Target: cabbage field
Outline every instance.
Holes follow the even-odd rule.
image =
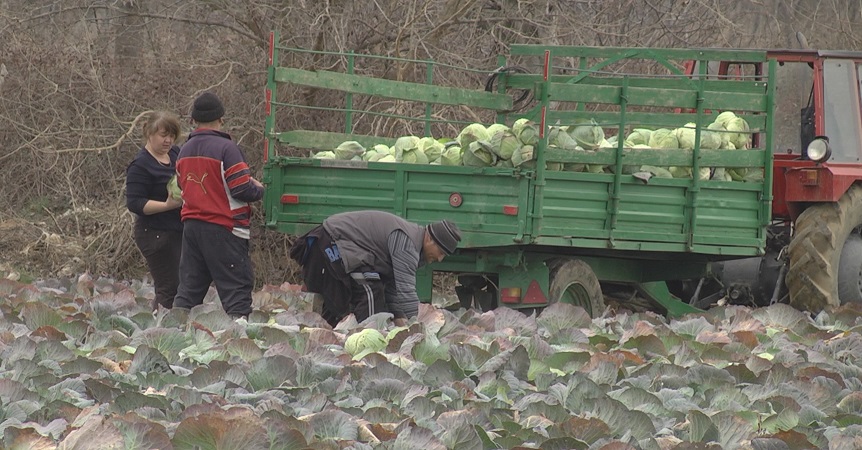
[[[332,330],[312,309],[310,299],[293,285],[268,286],[255,293],[255,312],[246,320],[230,321],[211,292],[205,303],[186,314],[176,311],[148,312],[152,286],[83,277],[78,280],[53,280],[28,284],[0,280],[0,449],[426,449],[770,449],[862,449],[862,308],[847,306],[812,318],[781,303],[762,309],[727,307],[671,320],[652,313],[619,313],[591,319],[579,308],[558,303],[531,317],[505,307],[485,313],[423,305],[408,327],[396,328],[381,314],[360,325],[348,319]]]

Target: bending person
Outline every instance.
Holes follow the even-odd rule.
[[[425,227],[405,220],[393,214],[380,211],[358,211],[336,214],[326,219],[322,224],[296,240],[289,255],[301,265],[306,290],[321,294],[324,300],[322,316],[332,327],[351,312],[359,322],[378,312],[392,312],[396,325],[405,325],[407,319],[418,314],[419,299],[416,290],[416,270],[423,264],[438,261],[453,253],[461,239],[460,229],[453,223],[446,220],[435,222]]]

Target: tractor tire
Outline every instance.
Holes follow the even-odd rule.
[[[575,259],[554,259],[549,262],[550,275],[549,304],[558,303],[567,303],[582,307],[591,317],[599,317],[605,310],[604,299],[598,278],[588,264],[581,260]]]
[[[856,232],[850,234],[844,245],[842,250],[839,264],[838,287],[838,293],[842,304],[851,303],[862,303],[862,236]]]
[[[790,304],[798,309],[806,310],[815,314],[826,308],[838,307],[844,301],[853,301],[853,296],[846,296],[852,285],[859,289],[862,267],[848,267],[841,271],[842,253],[849,238],[856,228],[862,225],[862,186],[854,185],[835,203],[814,205],[805,210],[797,219],[795,225],[795,233],[788,249],[789,265],[786,281],[790,296]],[[860,261],[856,254],[854,239],[851,238],[845,262],[853,260]],[[843,290],[845,297],[840,296]]]

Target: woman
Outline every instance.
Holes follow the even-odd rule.
[[[126,186],[127,208],[136,215],[134,230],[134,241],[145,258],[155,286],[155,297],[152,306],[154,310],[160,306],[171,309],[179,282],[179,265],[181,253],[183,227],[180,216],[181,200],[176,200],[169,195],[167,185],[176,172],[176,164],[179,148],[174,145],[180,134],[180,123],[177,116],[166,112],[154,112],[147,118],[143,128],[145,143],[128,167]]]

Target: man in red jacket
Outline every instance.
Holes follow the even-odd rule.
[[[224,107],[217,95],[211,92],[204,92],[194,100],[191,116],[197,126],[181,149],[177,162],[178,183],[182,189],[184,202],[181,215],[184,225],[179,288],[173,304],[175,308],[188,308],[201,304],[210,284],[214,282],[224,309],[233,318],[246,317],[252,310],[253,271],[249,255],[249,248],[251,207],[248,203],[260,200],[264,192],[263,185],[250,176],[250,170],[240,150],[228,134],[222,131]]]

